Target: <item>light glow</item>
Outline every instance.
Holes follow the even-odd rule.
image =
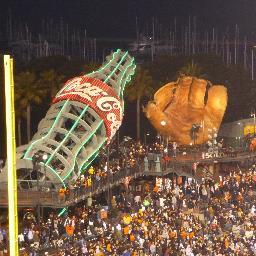
[[[114,60],[115,56],[116,55],[122,50],[118,49],[117,48],[116,52],[114,52],[111,60],[107,62],[108,63],[104,66],[100,68],[96,71],[94,71],[88,74],[85,75],[88,76],[89,76],[93,74],[98,73],[101,71],[102,71],[109,66],[112,61]]]
[[[41,138],[37,140],[33,141],[26,151],[25,156],[24,154],[24,159],[29,159],[28,156],[29,153],[31,149],[38,141],[43,140],[49,136],[56,125],[57,122],[58,124],[58,121],[62,113],[65,109],[68,104],[68,101],[66,101],[61,108],[61,109],[56,118],[51,128],[46,135]]]
[[[62,216],[67,210],[67,208],[63,208],[58,215],[58,217]]]
[[[91,138],[97,131],[103,123],[103,120],[101,120],[97,126],[92,132],[88,138],[82,143],[80,148],[77,151],[73,159],[73,163],[71,168],[68,173],[63,179],[64,182],[71,174],[73,170],[75,165],[75,161],[77,157],[77,156],[82,148]]]
[[[132,73],[126,77],[124,84],[124,87],[120,86],[119,89],[118,97],[119,96],[120,98],[120,93],[124,94],[123,93],[124,89],[125,89],[126,81],[128,78],[129,77],[133,75],[134,73],[134,69],[135,71],[136,66],[134,64],[134,58],[132,58],[131,63],[128,65],[127,66],[121,77],[120,81],[120,85],[121,84],[126,73],[129,68],[134,65],[135,67],[133,67],[133,73]]]
[[[166,121],[164,120],[163,120],[159,123],[163,126],[167,125],[166,124]]]
[[[81,113],[77,119],[74,123],[73,125],[66,135],[61,142],[51,155],[49,159],[47,160],[46,164],[49,164],[52,159],[54,156],[54,155],[60,148],[65,142],[69,136],[73,131],[76,127],[78,123],[85,113],[87,111],[88,107],[89,106],[86,106]]]
[[[48,137],[51,133],[52,131],[55,127],[59,120],[61,116],[61,115],[65,109],[69,102],[67,101],[66,101],[61,108],[61,109],[56,118],[51,128],[46,135],[39,139],[31,143],[31,144],[27,150],[24,156],[24,159],[31,160],[32,162],[32,157],[29,157],[28,155],[30,151],[35,144],[36,143],[41,140],[43,140]],[[65,187],[65,185],[63,181],[57,172],[52,168],[46,164],[44,165],[49,168],[54,174],[54,175],[58,177],[58,178]]]
[[[119,97],[124,91],[126,85],[130,80],[135,71],[136,66],[134,63],[134,59],[129,56],[127,51],[123,52],[119,49],[107,58],[106,64],[94,72],[68,80],[62,89],[60,89],[52,103],[54,104],[63,101],[60,105],[54,106],[48,111],[45,118],[39,126],[37,134],[33,137],[37,140],[31,142],[27,147],[22,158],[32,160],[33,155],[36,151],[41,150],[48,153],[39,163],[50,169],[48,171],[53,172],[54,176],[50,173],[49,177],[53,178],[56,175],[63,185],[68,182],[67,180],[74,172],[74,179],[81,170],[86,167],[99,155],[99,150],[105,143],[109,143],[118,128],[121,124],[123,116],[123,99]],[[78,136],[79,141],[74,137],[75,146],[71,142],[67,146],[69,150],[67,153],[65,142],[71,137],[76,135],[76,127],[80,131],[80,125],[84,126],[81,120],[85,118],[89,123],[90,128],[87,127],[84,134]],[[73,105],[81,108],[75,118],[69,118],[73,120],[68,120],[68,128],[63,127],[62,123],[67,121],[68,114],[72,114]],[[62,155],[62,150],[67,154],[68,160],[64,162]],[[61,161],[65,165],[61,165],[59,171],[55,165]],[[86,98],[93,103],[83,102],[83,98]],[[88,144],[93,145],[93,148],[87,148]],[[90,122],[91,114],[94,118]],[[87,110],[92,109],[93,113]]]
[[[124,60],[128,54],[128,52],[126,52],[122,57],[119,62],[114,69],[110,74],[104,81],[104,83],[108,83],[107,82],[109,79],[116,71]]]

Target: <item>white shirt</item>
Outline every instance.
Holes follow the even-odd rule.
[[[101,252],[98,246],[96,248],[96,252],[95,250],[96,254],[102,253]]]
[[[137,196],[135,196],[134,200],[137,204],[138,203],[141,201],[141,198],[138,194]]]
[[[82,247],[82,253],[84,253],[84,254],[88,252],[87,248],[84,244]]]
[[[33,232],[34,231],[30,230],[28,232],[28,239],[31,240],[33,239]]]
[[[24,242],[24,235],[22,233],[18,235],[19,242]]]
[[[177,200],[175,196],[172,196],[172,203],[174,206],[177,202]]]
[[[155,253],[156,252],[156,248],[155,244],[151,244],[150,247],[150,249],[151,253]]]
[[[144,244],[145,240],[143,238],[139,238],[140,248],[144,248]]]
[[[58,220],[56,219],[54,219],[54,228],[57,228],[58,226]]]
[[[194,255],[192,252],[192,250],[190,246],[187,246],[186,251],[186,256],[190,256]]]
[[[120,224],[119,223],[116,227],[117,230],[121,231],[121,229],[122,229]]]

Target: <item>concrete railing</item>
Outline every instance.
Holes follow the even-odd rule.
[[[132,168],[125,168],[113,174],[111,173],[105,177],[101,177],[98,181],[94,176],[90,187],[86,187],[82,186],[78,188],[71,189],[69,195],[65,196],[65,198],[60,198],[58,193],[56,190],[50,189],[50,184],[38,181],[21,181],[25,183],[36,182],[38,190],[32,190],[18,189],[18,206],[34,206],[41,205],[39,206],[58,208],[65,207],[72,205],[89,197],[103,192],[124,182],[124,178],[128,176],[135,178],[142,176],[163,176],[171,173],[175,173],[180,176],[192,177],[192,173],[184,171],[181,167],[186,166],[190,166],[196,162],[210,164],[216,162],[221,163],[230,162],[249,161],[256,158],[256,152],[249,153],[247,152],[238,152],[236,155],[203,159],[201,154],[186,156],[178,156],[177,158],[173,158],[169,161],[164,163],[158,155],[154,161],[147,160]],[[8,203],[7,184],[0,183],[0,207],[7,207]]]
[[[114,174],[110,174],[105,177],[98,180],[94,177],[92,181],[92,185],[89,187],[80,186],[79,188],[75,188],[70,190],[70,194],[65,196],[64,198],[60,197],[58,192],[55,190],[46,191],[44,190],[40,191],[30,190],[18,190],[18,204],[20,207],[25,206],[36,206],[38,205],[46,207],[52,207],[59,208],[71,205],[85,199],[89,196],[93,195],[98,194],[111,188],[123,182],[124,178],[128,176],[135,178],[141,176],[143,173],[143,164],[141,167],[129,168],[124,169]],[[4,207],[8,207],[8,195],[7,190],[5,185],[0,183],[0,206]]]

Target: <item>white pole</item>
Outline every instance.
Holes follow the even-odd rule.
[[[245,36],[244,47],[244,68],[246,71],[247,67],[247,39]]]
[[[234,45],[235,43],[234,48],[234,64],[237,64],[237,28],[238,30],[237,25],[236,23],[235,30],[235,40]]]
[[[252,48],[251,55],[251,77],[253,81],[254,79],[254,52]]]

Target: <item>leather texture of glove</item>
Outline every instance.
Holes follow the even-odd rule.
[[[175,82],[170,82],[159,89],[154,96],[154,101],[150,101],[144,109],[146,116],[158,132],[162,135],[167,137],[173,141],[183,145],[188,145],[194,142],[191,136],[192,126],[195,125],[201,126],[196,133],[195,144],[202,144],[208,140],[209,130],[215,128],[217,132],[221,123],[226,109],[228,97],[227,94],[227,89],[222,85],[211,85],[211,83],[206,80],[188,76],[182,76]],[[210,86],[208,90],[207,89],[208,84]]]

